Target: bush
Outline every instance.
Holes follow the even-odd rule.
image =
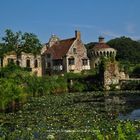
[[[122,83],[121,88],[123,90],[140,90],[140,81],[129,81],[125,83]]]
[[[84,91],[85,87],[85,85],[77,81],[76,80],[72,86],[71,85],[70,91],[75,92],[80,92]]]
[[[5,110],[8,106],[10,104],[13,102],[17,101],[15,100],[20,100],[21,94],[22,94],[24,90],[23,89],[20,85],[17,85],[13,79],[5,79],[7,80],[3,79],[0,79],[0,90],[1,88],[0,93],[0,108],[1,110]]]
[[[140,65],[136,65],[138,66],[135,66],[132,72],[131,77],[133,77],[140,78]]]

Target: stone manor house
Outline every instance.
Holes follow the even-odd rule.
[[[14,52],[11,52],[5,55],[3,61],[3,67],[7,65],[11,61],[18,65],[22,67],[26,67],[31,69],[32,73],[36,74],[37,76],[41,76],[52,73],[59,73],[72,72],[76,73],[80,72],[84,70],[90,70],[91,68],[95,68],[100,62],[100,58],[103,56],[107,57],[112,56],[116,57],[116,50],[107,45],[104,41],[104,37],[99,37],[99,42],[90,50],[89,55],[89,59],[88,57],[86,48],[81,39],[81,35],[80,31],[75,31],[75,37],[62,40],[58,37],[54,35],[52,35],[48,42],[49,43],[44,44],[42,48],[41,53],[40,55],[34,56],[33,54],[21,53],[21,55],[18,59]]]

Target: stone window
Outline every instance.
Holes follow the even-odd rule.
[[[28,58],[26,61],[26,67],[30,68],[30,60]]]
[[[51,54],[47,54],[47,58],[51,58]]]
[[[107,50],[107,56],[111,55],[110,54]]]
[[[53,60],[53,66],[57,66],[62,65],[62,60],[58,60],[60,59],[56,60]]]
[[[17,65],[18,65],[19,67],[20,63],[17,59],[16,64]]]
[[[82,62],[83,66],[88,65],[88,60],[87,59],[83,59]]]
[[[37,68],[38,66],[38,60],[36,59],[34,63],[34,67]]]
[[[99,66],[97,65],[99,64],[95,63],[95,67]]]
[[[49,68],[51,67],[51,63],[49,61],[47,64],[48,69]]]
[[[73,58],[69,58],[68,61],[69,66],[70,65],[74,65],[75,63],[75,59]]]
[[[14,59],[10,58],[8,58],[8,64],[13,63],[14,63]]]
[[[75,48],[73,48],[73,53],[76,54],[77,53],[77,49]]]

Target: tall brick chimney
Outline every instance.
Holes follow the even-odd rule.
[[[81,35],[80,31],[75,30],[77,31],[75,31],[75,36],[77,40],[81,40]]]
[[[99,37],[99,43],[104,43],[104,37],[100,36]]]

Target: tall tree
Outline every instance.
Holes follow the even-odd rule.
[[[31,53],[35,55],[39,54],[41,50],[41,44],[39,40],[36,35],[32,33],[27,33],[27,32],[23,34],[22,39],[23,41],[24,39],[23,50],[23,51],[27,53]]]
[[[21,54],[21,52],[30,53],[34,54],[35,55],[40,54],[41,48],[41,44],[38,38],[35,34],[31,33],[29,33],[25,32],[23,35],[21,31],[19,31],[14,33],[12,30],[8,29],[6,30],[5,31],[5,36],[2,38],[3,44],[4,45],[0,46],[0,58],[1,58],[0,60],[2,60],[2,59],[4,55],[5,54],[9,52],[13,52],[15,53],[17,58],[17,63],[18,61],[18,60]]]
[[[15,33],[12,32],[12,30],[8,29],[5,31],[5,36],[1,39],[4,41],[4,45],[5,49],[4,47],[5,53],[13,51],[16,53],[17,57],[19,56],[21,52],[22,42],[22,33],[20,31]]]

